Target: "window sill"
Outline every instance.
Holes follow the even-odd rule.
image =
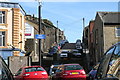
[[[0,48],[9,48],[6,46],[0,46]]]
[[[0,22],[0,26],[7,26],[9,24],[1,24]]]

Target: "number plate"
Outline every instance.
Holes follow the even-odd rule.
[[[72,72],[72,74],[79,74],[79,72]]]

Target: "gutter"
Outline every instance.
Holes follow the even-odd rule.
[[[18,48],[0,48],[0,51],[20,51],[22,53],[26,53],[26,52]]]

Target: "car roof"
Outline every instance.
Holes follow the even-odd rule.
[[[114,44],[110,47],[109,48],[106,52],[111,48],[115,46],[120,45],[120,42],[118,42]]]
[[[64,51],[60,51],[63,52],[70,52],[67,50],[62,50]]]
[[[26,66],[22,68],[26,68],[37,67],[42,67],[40,66]]]
[[[51,68],[59,66],[60,65],[51,65]]]
[[[78,64],[62,64],[66,66],[67,65],[80,65]]]
[[[120,46],[120,42],[118,42],[113,45],[112,46],[118,45],[119,44]]]
[[[120,42],[119,42],[117,43],[115,44],[119,44],[120,46]]]
[[[82,41],[79,39],[75,40],[78,41]]]
[[[80,50],[74,49],[71,51],[78,51]]]

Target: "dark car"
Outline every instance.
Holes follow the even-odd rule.
[[[82,44],[80,39],[77,39],[76,44],[76,49],[81,50],[82,48]]]
[[[59,53],[60,57],[60,58],[64,59],[62,58],[68,58],[69,51],[67,50],[63,50]]]
[[[50,67],[49,74],[49,75],[52,80],[52,77],[55,73],[59,65],[53,65]]]
[[[0,55],[0,80],[14,80],[13,76],[10,70],[5,62]]]
[[[78,50],[73,50],[71,51],[72,57],[78,58],[77,57],[79,58],[82,57],[82,52]]]
[[[50,48],[49,51],[48,56],[53,56],[56,52],[57,54],[58,49],[58,46],[54,46]]]
[[[93,69],[89,71],[91,72],[88,73],[88,80],[94,80],[96,75],[99,64],[99,62],[97,65],[92,68]]]
[[[116,44],[109,48],[108,50],[103,56],[101,60],[95,75],[94,80],[119,80],[120,78],[120,42]]]
[[[60,46],[61,49],[66,43],[69,43],[69,41],[67,40],[61,40],[58,45]]]

